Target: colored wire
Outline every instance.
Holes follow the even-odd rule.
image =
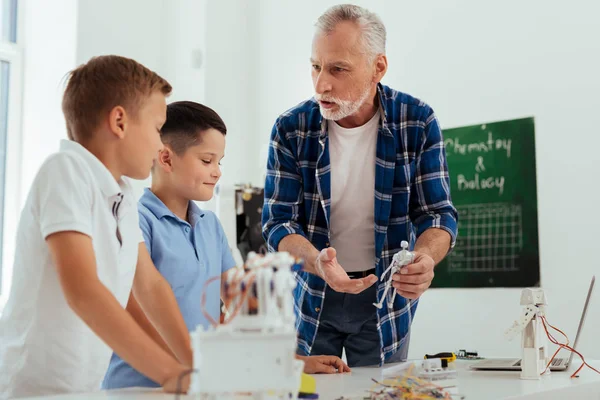
[[[237,315],[243,306],[243,305],[247,299],[249,294],[250,293],[255,279],[255,275],[253,274],[252,274],[247,285],[246,289],[242,291],[242,295],[240,300],[236,306],[236,307],[232,313],[229,318],[225,323],[226,324],[232,321]]]
[[[240,284],[244,283],[244,285],[247,288],[241,290],[241,298],[236,306],[236,307],[227,320],[224,320],[223,324],[226,324],[232,321],[234,317],[238,314],[247,298],[255,279],[255,275],[254,272],[250,272],[243,278]],[[222,278],[218,275],[210,278],[205,282],[203,292],[201,298],[201,311],[204,316],[209,322],[213,327],[219,326],[219,321],[215,320],[206,309],[206,305],[207,289],[210,284]],[[248,279],[247,283],[243,282]]]
[[[210,278],[205,282],[202,295],[201,298],[201,311],[204,316],[209,322],[213,327],[215,327],[219,325],[219,321],[216,321],[210,314],[206,309],[206,303],[207,289],[210,284],[220,279],[220,275],[218,275]]]
[[[563,344],[558,342],[550,333],[548,329],[547,325],[561,333],[566,337],[562,332],[548,323],[545,317],[541,317],[542,323],[548,337],[550,341],[554,344],[559,346],[559,350],[564,348],[576,354],[580,357],[582,361],[582,365],[571,375],[571,379],[577,377],[578,373],[582,370],[584,366],[586,366],[594,371],[600,375],[600,372],[586,362],[582,354],[567,344]],[[544,374],[553,360],[557,353],[556,352],[548,364],[544,372]]]
[[[372,379],[376,385],[368,391],[372,400],[394,399],[411,400],[450,400],[454,397],[441,387],[421,378],[412,375],[414,365],[412,365],[403,376],[392,379],[387,379],[382,382]]]

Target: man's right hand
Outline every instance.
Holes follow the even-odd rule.
[[[377,281],[377,277],[373,274],[363,278],[357,279],[351,279],[346,272],[338,262],[336,256],[336,250],[330,247],[322,250],[317,257],[315,264],[315,268],[318,275],[335,291],[345,293],[357,294],[363,291],[372,285]]]

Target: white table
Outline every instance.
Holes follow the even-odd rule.
[[[567,372],[553,372],[539,380],[520,380],[520,371],[475,371],[467,369],[470,361],[456,361],[458,374],[457,392],[465,396],[465,400],[485,400],[508,399],[546,400],[561,399],[579,400],[581,399],[600,400],[600,375],[588,369],[581,370],[578,378],[571,379],[570,376],[580,364],[576,361]],[[340,397],[360,394],[373,386],[371,378],[381,381],[383,379],[380,368],[354,368],[352,374],[328,375],[316,375],[317,389],[322,399],[332,400]],[[600,369],[600,362],[589,362],[595,369]],[[569,391],[566,395],[564,390]]]
[[[458,379],[457,391],[468,400],[483,400],[511,399],[534,400],[600,400],[600,375],[588,369],[583,369],[580,373],[580,377],[571,380],[570,376],[580,364],[576,360],[568,371],[562,372],[553,372],[548,376],[538,380],[523,380],[519,378],[520,372],[512,371],[473,371],[468,369],[469,361],[457,361]],[[315,375],[317,383],[317,390],[320,399],[329,400],[335,400],[342,396],[356,399],[374,385],[371,379],[383,380],[380,368],[354,368],[352,373],[332,375]],[[59,399],[76,400],[99,399],[122,400],[172,400],[175,396],[152,390],[131,389],[125,390],[47,397],[42,399]],[[594,361],[589,364],[600,370],[600,361]],[[190,400],[195,396],[180,396],[181,399]],[[29,400],[39,400],[43,398],[29,398]]]

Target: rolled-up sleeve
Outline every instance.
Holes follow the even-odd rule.
[[[290,142],[282,128],[278,119],[273,128],[271,135],[268,156],[267,169],[264,192],[264,202],[262,214],[263,236],[270,250],[277,251],[280,241],[286,236],[292,234],[298,234],[306,237],[303,227],[304,222],[303,205],[303,191],[302,180],[297,161]]]
[[[458,214],[451,200],[449,176],[446,155],[442,134],[436,117],[433,110],[429,109],[425,125],[422,150],[417,160],[415,178],[411,188],[410,211],[410,217],[417,230],[417,237],[430,228],[439,228],[447,231],[451,237],[451,249],[456,243]]]

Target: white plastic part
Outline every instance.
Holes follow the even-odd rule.
[[[519,320],[515,321],[511,327],[504,334],[510,339],[521,333],[522,342],[521,379],[540,379],[543,373],[550,374],[550,368],[546,369],[549,359],[549,355],[547,345],[547,338],[541,317],[545,316],[546,297],[543,289],[537,288],[527,288],[522,291],[520,303],[525,307]]]
[[[191,335],[195,372],[191,377],[190,394],[196,398],[209,399],[222,399],[233,398],[237,392],[251,393],[254,399],[278,398],[285,399],[296,399],[304,365],[303,361],[297,360],[295,356],[297,343],[296,338],[293,291],[296,286],[296,281],[291,269],[296,260],[287,253],[271,253],[263,256],[250,252],[246,265],[249,271],[241,280],[239,275],[231,279],[229,283],[244,282],[244,291],[252,292],[254,287],[250,283],[254,277],[258,307],[256,314],[250,314],[247,299],[240,306],[238,298],[239,312],[228,324],[206,330],[199,326]]]
[[[449,387],[456,386],[457,382],[457,372],[455,368],[448,367],[442,368],[441,358],[436,358],[434,359],[429,359],[423,360],[420,370],[417,375],[418,377],[435,383],[435,385],[442,387]]]
[[[393,257],[390,265],[383,273],[380,278],[380,282],[384,280],[386,275],[389,274],[384,291],[378,303],[373,303],[373,305],[379,309],[381,309],[391,287],[393,282],[392,278],[394,274],[401,270],[401,268],[412,263],[414,259],[414,253],[408,251],[408,242],[402,240],[401,244],[402,250],[396,253]],[[390,301],[389,299],[390,304],[393,304],[397,292],[394,289]]]
[[[431,359],[427,359],[422,361],[422,367],[424,371],[428,371],[442,368],[441,359],[439,358],[433,358]]]
[[[257,331],[246,332],[237,330],[225,331],[213,329],[207,332],[199,330],[192,333],[192,343],[194,355],[194,367],[198,372],[192,375],[190,394],[203,396],[207,398],[222,399],[240,392],[251,393],[257,398],[276,395],[283,399],[296,399],[304,363],[295,359],[296,339],[295,332],[289,331],[284,333]]]
[[[517,319],[509,329],[505,331],[505,336],[508,340],[512,340],[516,335],[520,334],[534,317],[537,314],[538,310],[537,306],[529,305],[523,309],[523,313],[518,321]]]
[[[297,283],[293,274],[289,268],[280,268],[275,275],[275,289],[280,308],[282,326],[294,327],[295,330],[295,324],[294,301],[293,296],[289,296],[289,293],[295,289]]]
[[[534,305],[538,306],[547,304],[545,294],[542,288],[527,288],[522,290],[520,305]]]

